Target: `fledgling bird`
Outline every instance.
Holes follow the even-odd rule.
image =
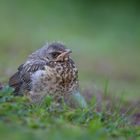
[[[61,43],[57,42],[52,42],[54,43],[47,44],[45,45],[41,48],[30,55],[28,57],[27,61],[23,64],[19,66],[18,70],[9,80],[9,86],[13,87],[15,89],[14,94],[17,95],[26,95],[34,102],[40,102],[47,95],[49,95],[53,97],[57,102],[61,102],[62,98],[67,101],[70,97],[70,95],[74,94],[79,96],[78,70],[74,62],[71,58],[70,55],[71,51],[65,47],[66,46]]]

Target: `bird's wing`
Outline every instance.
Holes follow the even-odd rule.
[[[15,74],[11,76],[8,83],[11,88],[12,86],[15,90],[14,89],[14,94],[17,95],[19,91],[22,84],[22,82],[20,78],[20,71],[22,68],[23,64],[19,66],[18,70]]]
[[[14,89],[15,87],[15,93],[16,95],[20,93],[19,92],[26,90],[30,91],[31,87],[31,75],[38,70],[43,70],[45,65],[48,65],[48,63],[43,61],[42,62],[40,61],[34,61],[36,62],[27,63],[20,65],[18,69],[18,73],[17,71],[9,80],[9,86],[13,87]]]

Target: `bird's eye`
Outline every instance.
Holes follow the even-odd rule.
[[[55,58],[59,56],[61,54],[58,52],[53,52],[52,55],[53,58]]]

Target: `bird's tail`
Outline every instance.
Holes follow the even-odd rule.
[[[3,85],[0,81],[0,90],[2,90],[3,89]]]
[[[19,72],[16,72],[9,80],[8,85],[9,83],[9,86],[15,89],[14,91],[14,95],[19,95],[21,84],[22,86],[22,83],[20,79]]]

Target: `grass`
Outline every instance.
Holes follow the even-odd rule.
[[[140,135],[140,128],[138,125],[134,125],[134,117],[133,116],[135,112],[132,113],[133,107],[129,108],[128,105],[126,109],[124,102],[117,100],[115,105],[113,98],[107,103],[105,97],[99,106],[95,97],[92,98],[88,104],[88,108],[82,109],[76,108],[72,108],[64,104],[60,108],[56,108],[52,106],[54,101],[50,98],[46,98],[43,103],[39,107],[38,105],[30,104],[26,97],[14,97],[12,94],[12,89],[7,86],[2,90],[0,92],[0,123],[1,139],[5,140],[10,138],[15,140],[18,139],[50,139],[57,140],[70,139],[68,140],[75,139],[104,139],[102,140],[109,139],[121,139],[119,140],[128,139],[139,139]]]

